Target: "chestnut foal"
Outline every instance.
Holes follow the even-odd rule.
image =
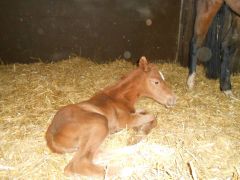
[[[100,145],[109,133],[113,133],[127,127],[143,131],[147,134],[156,124],[156,118],[152,115],[147,113],[143,110],[135,110],[134,105],[138,98],[143,96],[151,98],[158,102],[167,106],[173,106],[176,102],[176,98],[172,91],[166,84],[162,76],[155,65],[148,63],[146,58],[142,57],[139,62],[139,67],[134,70],[122,79],[115,85],[108,87],[94,95],[93,97],[86,101],[75,104],[65,106],[57,112],[46,132],[46,138],[48,147],[55,153],[63,153],[76,152],[73,158],[65,168],[65,174],[68,175],[77,174],[89,176],[104,176],[104,168],[93,163],[93,158]]]

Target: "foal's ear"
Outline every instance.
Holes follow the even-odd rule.
[[[143,69],[144,71],[148,71],[149,70],[148,66],[148,62],[145,56],[142,56],[139,61],[139,67]]]

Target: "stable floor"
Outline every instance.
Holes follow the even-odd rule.
[[[172,87],[178,98],[176,106],[169,109],[149,99],[142,98],[135,106],[139,108],[143,108],[157,116],[158,124],[156,128],[152,130],[150,134],[137,144],[132,143],[137,136],[130,128],[109,136],[101,147],[106,156],[97,158],[96,162],[105,165],[106,167],[117,166],[119,171],[114,178],[139,179],[192,179],[196,178],[205,179],[225,179],[229,178],[236,179],[240,178],[240,75],[232,76],[233,92],[236,98],[229,98],[219,91],[219,81],[205,79],[203,67],[198,67],[195,89],[188,91],[186,87],[186,81],[188,70],[176,64],[158,64],[159,69],[163,72],[166,80]],[[45,132],[55,113],[62,106],[72,103],[76,103],[85,100],[104,87],[116,82],[120,77],[136,67],[132,63],[122,60],[102,64],[98,64],[84,58],[73,58],[55,63],[15,64],[0,66],[0,177],[10,179],[16,178],[23,179],[82,179],[86,177],[64,177],[63,170],[73,154],[60,155],[51,153],[47,147],[44,137]]]

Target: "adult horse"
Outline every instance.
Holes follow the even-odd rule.
[[[190,55],[189,74],[187,82],[189,89],[193,89],[196,74],[196,70],[197,60],[201,58],[201,54],[208,54],[202,57],[206,58],[202,61],[206,61],[210,59],[212,53],[207,51],[209,50],[203,47],[206,39],[207,34],[216,14],[218,13],[221,7],[223,7],[222,13],[227,14],[230,12],[229,8],[236,14],[240,15],[240,0],[196,0],[196,17],[194,27],[194,34],[191,42],[190,51]],[[217,37],[219,40],[220,44],[218,48],[219,52],[213,52],[214,53],[218,53],[220,59],[213,60],[220,62],[220,70],[219,74],[220,78],[220,88],[224,93],[228,95],[232,95],[231,89],[230,74],[231,74],[230,69],[230,62],[231,56],[234,50],[234,43],[233,45],[234,37],[234,33],[239,36],[240,30],[239,23],[240,25],[240,18],[235,18],[235,20],[231,20],[231,24],[226,28],[225,32],[222,31],[221,37]],[[223,24],[222,22],[220,28],[223,28]],[[220,19],[223,22],[225,19],[224,18]],[[233,25],[236,25],[235,30]],[[232,12],[232,15],[236,17]],[[237,20],[239,22],[233,22]],[[236,32],[236,28],[238,32]]]
[[[113,133],[127,127],[136,129],[147,134],[156,124],[156,118],[143,110],[135,110],[134,105],[138,98],[143,96],[151,98],[158,102],[167,106],[172,106],[176,103],[176,98],[172,91],[165,82],[163,77],[156,66],[148,62],[146,58],[142,57],[139,62],[139,67],[124,77],[116,84],[108,87],[94,95],[93,97],[88,100],[75,104],[68,105],[62,108],[57,112],[46,133],[47,146],[54,152],[61,153],[76,152],[73,158],[65,168],[65,174],[67,175],[78,174],[90,176],[97,175],[104,176],[104,168],[93,163],[93,159],[100,145],[109,133]]]

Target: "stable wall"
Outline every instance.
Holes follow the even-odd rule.
[[[178,38],[178,32],[180,5],[180,1],[172,0],[167,1],[163,0],[154,0],[144,1],[134,0],[130,1],[126,0],[53,0],[43,0],[39,1],[35,0],[22,1],[16,0],[0,1],[0,20],[1,24],[0,39],[0,57],[3,62],[8,63],[20,62],[20,63],[41,61],[54,61],[63,59],[68,57],[74,55],[105,61],[110,59],[123,58],[137,59],[141,56],[144,55],[151,59],[166,59],[170,61],[174,61],[176,57]]]

